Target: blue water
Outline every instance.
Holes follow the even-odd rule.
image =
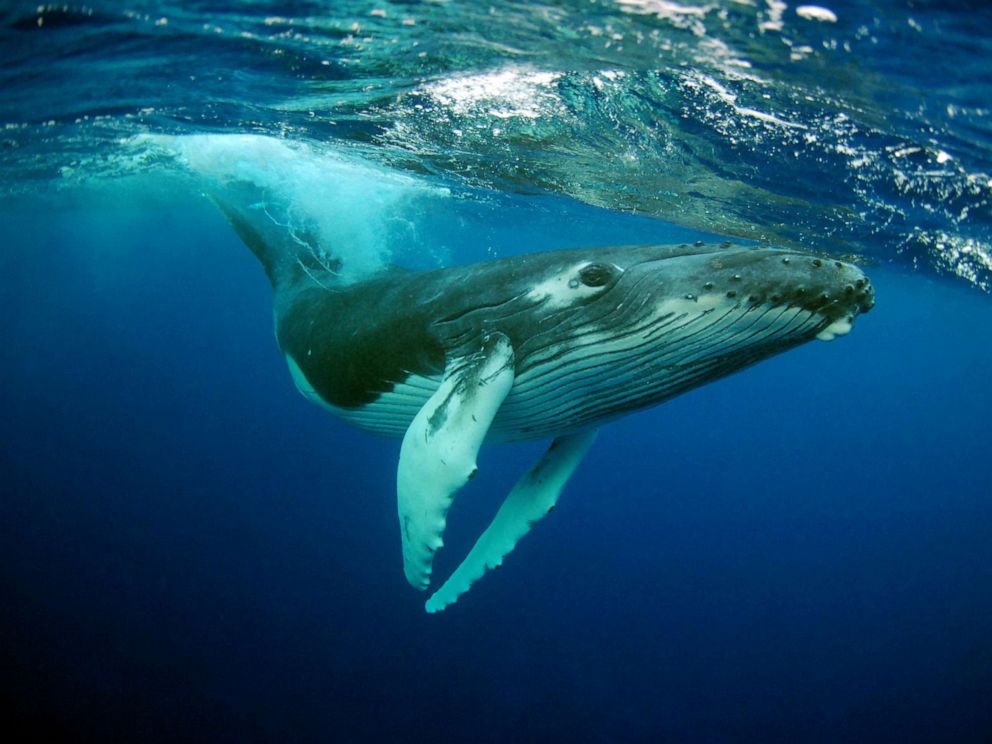
[[[992,475],[987,458],[992,407],[992,307],[989,296],[992,136],[985,5],[830,3],[834,23],[783,10],[778,30],[773,5],[732,3],[673,14],[669,3],[334,4],[165,4],[133,3],[129,9],[8,3],[0,13],[0,278],[0,707],[7,722],[67,740],[342,741],[986,741],[992,730]],[[357,278],[388,263],[423,269],[564,246],[686,241],[719,233],[861,257],[879,300],[846,337],[803,347],[606,427],[554,512],[457,605],[431,616],[402,576],[393,482],[400,443],[351,429],[297,394],[273,337],[270,291],[264,273],[202,191],[222,192],[287,227],[312,229]],[[437,575],[449,574],[543,443],[483,448],[479,475],[453,505]]]

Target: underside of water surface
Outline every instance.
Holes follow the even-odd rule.
[[[360,227],[348,223],[348,204],[394,202],[410,191],[476,195],[486,190],[561,195],[619,212],[656,217],[697,230],[951,274],[985,290],[992,288],[992,117],[989,107],[991,40],[976,29],[992,25],[991,7],[984,3],[834,2],[828,7],[767,1],[569,0],[558,2],[333,2],[154,3],[137,0],[127,3],[55,4],[7,3],[0,17],[0,191],[9,196],[94,185],[125,175],[186,175],[191,190],[248,185],[256,191],[243,197],[276,220],[317,223],[339,243]],[[333,166],[343,161],[372,169],[382,191],[365,182],[346,194]],[[370,270],[389,257],[371,245],[359,265]]]

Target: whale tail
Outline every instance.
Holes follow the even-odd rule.
[[[321,286],[329,286],[335,283],[341,273],[342,261],[322,247],[312,231],[281,224],[263,208],[249,210],[237,207],[216,193],[212,192],[206,195],[228,220],[235,232],[261,263],[274,289],[279,290],[303,280],[309,279]]]

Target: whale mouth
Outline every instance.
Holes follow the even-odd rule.
[[[828,292],[822,295],[830,303],[819,311],[829,322],[816,334],[815,338],[822,341],[831,341],[840,336],[848,334],[852,329],[855,318],[859,315],[869,312],[875,305],[875,296],[874,289],[869,279],[854,266],[837,261],[833,263],[835,268],[857,273],[857,277],[834,290],[835,297],[828,299]]]

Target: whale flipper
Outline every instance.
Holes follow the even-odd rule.
[[[543,517],[552,510],[563,489],[593,443],[598,430],[593,429],[557,437],[544,455],[518,482],[507,497],[490,525],[477,541],[468,555],[452,575],[426,603],[426,610],[431,613],[437,612],[452,604],[489,570],[501,566],[504,557],[510,553],[522,537]]]
[[[455,495],[475,474],[477,453],[500,406],[512,387],[514,379],[514,351],[508,337],[497,333],[486,338],[479,353],[449,362],[441,385],[414,417],[403,439],[398,466],[397,489],[405,576],[413,587],[423,590],[429,585],[434,553],[441,547],[447,512]]]

